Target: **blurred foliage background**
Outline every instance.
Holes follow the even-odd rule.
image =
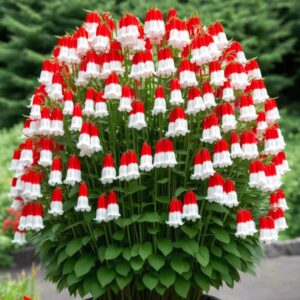
[[[288,145],[286,150],[289,161],[293,171],[285,176],[285,189],[290,208],[287,213],[290,226],[285,237],[300,236],[300,222],[295,221],[300,219],[300,191],[299,187],[300,169],[300,107],[299,103],[300,91],[298,84],[300,80],[300,0],[271,0],[267,1],[255,0],[242,1],[238,0],[165,0],[160,2],[149,0],[113,0],[109,1],[93,0],[0,0],[0,157],[0,222],[7,216],[5,209],[9,202],[6,195],[10,184],[10,175],[8,167],[14,147],[18,144],[21,127],[22,114],[27,114],[29,110],[26,106],[33,91],[36,86],[42,63],[56,44],[56,37],[72,30],[83,22],[87,10],[110,11],[116,18],[128,10],[143,19],[145,13],[150,6],[155,6],[159,8],[165,13],[170,7],[175,7],[179,13],[180,18],[192,14],[199,14],[203,24],[207,25],[217,20],[222,21],[228,37],[242,42],[247,58],[257,57],[261,67],[271,97],[279,97],[278,102],[282,109],[281,113],[283,117],[281,123]]]

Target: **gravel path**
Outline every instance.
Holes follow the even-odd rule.
[[[258,271],[256,277],[246,274],[242,274],[241,278],[241,282],[237,284],[233,290],[226,287],[222,288],[219,290],[211,290],[210,294],[218,297],[223,300],[286,300],[300,300],[300,256],[283,256],[272,259],[266,259],[262,262],[261,267]],[[41,291],[41,300],[77,300],[81,298],[73,298],[69,296],[67,292],[57,293],[54,286],[51,284],[42,280],[43,273],[41,271],[38,280],[38,285]],[[18,273],[15,270],[13,274]]]

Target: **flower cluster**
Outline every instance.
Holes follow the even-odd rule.
[[[64,214],[64,201],[77,186],[77,201],[73,208],[77,213],[93,212],[95,222],[109,222],[120,217],[117,193],[119,188],[143,181],[150,174],[156,181],[147,186],[150,192],[156,186],[157,176],[168,173],[168,180],[172,181],[172,176],[183,177],[183,203],[175,193],[179,179],[172,182],[173,191],[169,186],[169,216],[166,222],[169,226],[177,227],[188,221],[194,222],[202,216],[198,204],[199,199],[227,207],[237,214],[237,225],[236,236],[243,238],[256,233],[256,226],[246,200],[242,202],[235,183],[239,176],[250,177],[245,187],[270,197],[270,211],[259,219],[260,241],[267,242],[277,239],[278,231],[286,228],[284,212],[287,208],[284,193],[281,189],[281,176],[290,170],[284,152],[285,145],[278,122],[280,118],[275,99],[269,98],[257,60],[247,58],[242,47],[238,42],[228,40],[219,21],[207,27],[203,26],[197,16],[182,21],[173,9],[165,19],[158,9],[152,8],[146,13],[144,25],[135,15],[127,13],[121,17],[117,25],[108,13],[88,12],[85,22],[75,32],[59,38],[51,58],[44,61],[37,88],[30,102],[30,113],[25,122],[22,137],[23,141],[14,152],[11,168],[15,173],[10,192],[14,208],[22,211],[15,241],[24,242],[17,235],[25,230],[39,230],[43,228],[43,210],[56,217]],[[91,188],[99,196],[97,206],[89,196]],[[207,195],[199,195],[198,187],[206,185]],[[238,172],[241,165],[247,165],[248,174]]]

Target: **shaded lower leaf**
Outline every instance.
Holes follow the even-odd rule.
[[[159,282],[158,278],[153,275],[149,273],[143,276],[143,282],[146,287],[150,290],[152,290],[156,287]]]
[[[175,285],[175,290],[177,294],[183,298],[186,298],[189,292],[191,286],[191,282],[182,278],[177,278]]]
[[[176,279],[176,275],[174,271],[171,269],[164,269],[162,270],[161,270],[159,275],[159,279],[161,283],[162,284],[166,287],[168,288],[174,284]]]
[[[157,271],[158,271],[164,266],[165,262],[164,257],[162,255],[158,254],[152,254],[148,257],[148,261],[151,266]]]
[[[109,266],[102,266],[97,272],[97,277],[102,286],[103,287],[104,287],[109,284],[115,279],[116,275],[116,274],[114,270],[115,269],[111,269],[107,267]]]
[[[75,264],[74,267],[75,274],[79,277],[88,273],[95,264],[96,257],[89,255],[83,255],[85,256],[81,256]]]

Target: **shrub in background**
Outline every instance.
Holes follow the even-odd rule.
[[[260,242],[270,242],[277,239],[278,232],[286,228],[284,213],[286,206],[284,193],[281,189],[281,176],[289,170],[283,149],[285,145],[278,123],[279,113],[274,99],[269,98],[256,59],[247,60],[242,47],[238,42],[228,41],[221,24],[217,22],[207,27],[202,26],[199,18],[194,16],[185,21],[178,18],[176,10],[169,10],[165,23],[160,10],[150,9],[146,14],[144,27],[133,14],[124,14],[116,26],[110,14],[93,12],[88,13],[84,24],[75,31],[59,39],[51,58],[45,61],[39,79],[41,85],[35,91],[30,104],[31,110],[23,129],[23,141],[15,150],[11,167],[16,172],[10,193],[13,198],[13,207],[23,210],[14,241],[24,243],[24,231],[33,231],[33,241],[46,269],[46,277],[57,284],[59,291],[67,287],[71,295],[79,293],[82,298],[90,292],[95,299],[146,299],[197,299],[212,286],[218,288],[224,283],[231,287],[240,279],[239,271],[252,273],[262,254]],[[259,235],[254,223],[259,221]]]

